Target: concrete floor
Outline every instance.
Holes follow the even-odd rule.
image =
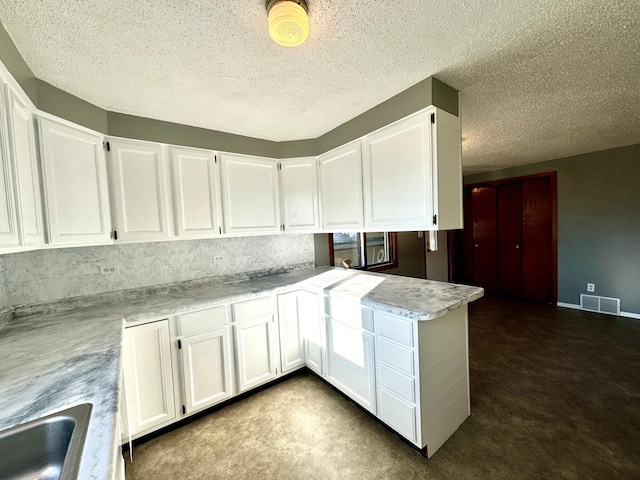
[[[134,464],[127,463],[127,480],[166,479],[484,479],[640,479],[640,321],[485,296],[470,306],[470,369],[472,415],[430,461],[309,372],[298,375],[171,432],[137,446],[134,450]]]

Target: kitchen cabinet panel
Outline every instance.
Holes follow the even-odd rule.
[[[176,416],[174,399],[168,319],[127,328],[124,332],[124,365],[125,373],[128,425],[128,433],[132,436],[173,420]]]
[[[279,331],[281,372],[285,373],[305,365],[304,356],[304,350],[301,327],[301,320],[299,312],[299,291],[278,295],[277,303],[278,305],[278,319]]]
[[[325,350],[324,319],[319,295],[311,292],[301,291],[298,297],[298,310],[300,321],[301,335],[303,340],[304,354],[304,360],[307,367],[320,376],[324,376],[324,365],[325,363],[323,359]]]
[[[319,156],[320,184],[320,192],[323,230],[328,232],[362,230],[364,226],[363,209],[362,170],[362,152],[361,141],[356,141]]]
[[[167,173],[167,166],[163,147],[158,144],[120,139],[110,139],[110,160],[113,184],[112,188],[114,200],[117,240],[122,241],[154,241],[171,237]]]
[[[277,161],[272,159],[252,156],[225,153],[220,155],[221,163],[224,227],[225,233],[242,235],[277,233],[281,231],[280,214],[280,205]]]
[[[399,229],[423,230],[433,228],[432,156],[431,139],[432,132],[429,112],[424,112],[405,119],[383,128],[366,137],[363,160],[365,229],[370,230],[386,230],[395,231]]]
[[[234,392],[232,378],[233,373],[232,352],[229,326],[209,332],[181,339],[181,359],[185,408],[187,414],[215,404],[232,397]]]
[[[327,380],[355,401],[371,412],[376,414],[376,376],[374,358],[374,336],[369,333],[356,329],[338,322],[327,319],[327,367],[326,376]]]
[[[11,87],[6,85],[8,109],[9,144],[11,153],[17,199],[18,213],[18,222],[22,245],[41,245],[45,243],[44,224],[42,210],[41,183],[39,165],[36,151],[34,119],[30,109],[27,105],[26,100]]]
[[[241,393],[274,379],[276,375],[274,349],[277,343],[273,335],[273,315],[265,315],[254,320],[233,324],[235,338],[236,360],[238,379],[238,391]]]
[[[222,233],[222,221],[220,176],[216,155],[212,151],[194,149],[171,147],[170,151],[173,170],[173,178],[176,221],[176,232],[179,237],[190,238],[206,238],[218,236]]]
[[[38,118],[40,140],[49,244],[102,243],[110,241],[111,229],[106,161],[102,137],[46,119]]]
[[[10,154],[8,138],[7,119],[8,121],[5,99],[5,91],[0,81],[0,246],[18,246],[20,242],[18,227],[16,206],[14,194],[13,171],[10,159]]]
[[[302,232],[315,233],[320,232],[319,200],[317,166],[317,160],[314,156],[305,158],[293,158],[280,161],[280,175],[282,190],[282,199],[284,230],[288,232]]]

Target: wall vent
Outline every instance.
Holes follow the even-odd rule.
[[[616,315],[620,315],[620,299],[590,295],[580,294],[580,305],[581,309],[595,312]]]

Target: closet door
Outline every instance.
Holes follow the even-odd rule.
[[[495,292],[497,288],[497,251],[496,187],[480,187],[472,190],[473,211],[472,215],[473,223],[473,264],[474,268],[473,283],[484,288],[488,292]]]
[[[554,302],[553,293],[552,266],[552,187],[550,178],[542,178],[533,180],[522,181],[522,204],[523,254],[523,291],[525,299],[547,302]]]
[[[497,186],[498,239],[498,293],[518,298],[522,297],[522,251],[522,206],[521,185],[520,181]]]

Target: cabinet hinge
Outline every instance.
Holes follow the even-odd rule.
[[[181,340],[178,340],[178,349],[181,349],[182,348],[181,344]]]
[[[219,227],[219,234],[223,233],[222,232],[221,227]]]
[[[431,113],[431,123],[434,124],[435,124],[435,113]]]
[[[182,413],[185,414],[186,414],[186,408],[183,404],[182,406]]]
[[[214,155],[214,163],[217,163],[217,155]]]
[[[282,167],[281,162],[278,162],[278,169],[281,170],[282,170]]]
[[[437,225],[437,215],[434,215],[433,218],[433,224],[436,225]]]
[[[283,223],[281,226],[281,231],[285,232],[283,231],[285,231],[285,226]]]
[[[117,231],[115,229],[113,232],[113,239],[116,240],[118,239]]]

